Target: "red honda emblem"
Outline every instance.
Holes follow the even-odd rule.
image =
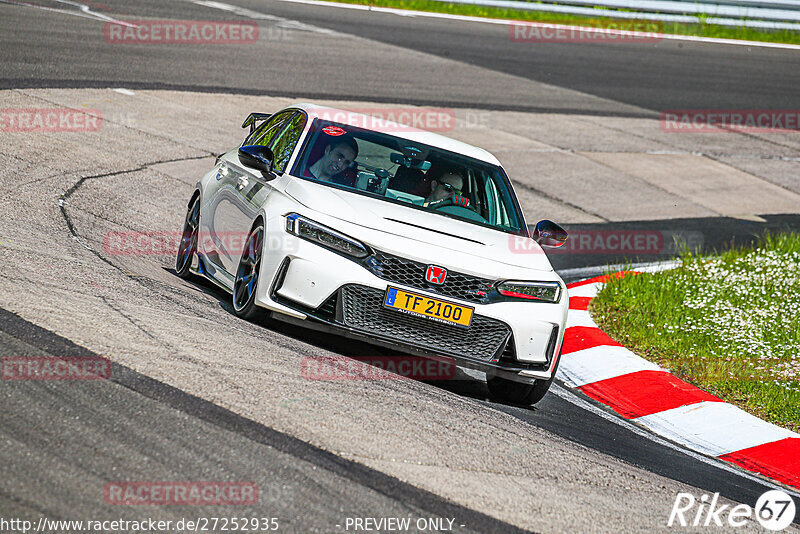
[[[431,283],[441,285],[444,283],[447,273],[446,269],[437,266],[429,265],[426,272],[426,280]]]

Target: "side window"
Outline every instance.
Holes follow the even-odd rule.
[[[487,177],[486,184],[486,189],[488,214],[487,218],[490,224],[496,224],[509,226],[509,217],[504,204],[500,198],[496,185],[492,179]]]
[[[268,146],[274,138],[286,121],[294,112],[292,110],[279,113],[267,120],[251,134],[245,140],[241,146],[257,145]]]
[[[302,112],[296,112],[287,122],[280,135],[273,140],[272,149],[274,156],[274,160],[273,167],[276,172],[283,173],[290,159],[296,145],[302,133],[306,123],[306,115]]]

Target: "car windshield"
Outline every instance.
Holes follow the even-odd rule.
[[[524,223],[518,203],[503,170],[498,166],[430,146],[386,134],[328,121],[315,119],[292,171],[292,175],[391,202],[511,233],[525,235]]]

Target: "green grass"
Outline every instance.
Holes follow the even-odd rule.
[[[526,21],[597,27],[614,27],[622,29],[639,29],[644,24],[647,31],[672,34],[781,43],[800,44],[800,32],[787,30],[773,31],[761,30],[743,27],[731,27],[699,23],[695,24],[672,23],[653,21],[636,21],[603,17],[592,17],[564,14],[500,8],[442,2],[431,0],[328,0],[330,1],[384,7],[493,18],[512,19]]]
[[[800,430],[800,233],[767,235],[757,247],[750,249],[734,249],[719,255],[704,257],[686,253],[682,254],[683,265],[677,269],[653,274],[642,274],[611,280],[591,303],[590,310],[597,324],[613,338],[638,354],[665,367],[681,378],[760,417],[795,431]]]

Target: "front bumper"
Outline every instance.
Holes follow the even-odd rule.
[[[379,278],[361,263],[342,256],[313,243],[282,233],[282,225],[268,223],[267,227],[280,234],[280,240],[289,246],[279,254],[265,254],[262,258],[262,278],[258,284],[257,304],[273,311],[276,319],[342,335],[416,355],[453,357],[460,366],[523,382],[550,379],[562,341],[568,300],[565,293],[559,303],[501,302],[482,304],[464,299],[452,298],[416,285],[404,284]],[[473,307],[475,311],[470,329],[447,325],[387,309],[383,305],[383,296],[389,285],[435,298]]]

